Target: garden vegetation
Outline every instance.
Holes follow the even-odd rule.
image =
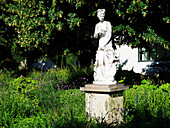
[[[21,76],[16,78],[12,77],[10,72],[6,70],[1,70],[0,79],[0,126],[3,127],[66,127],[64,128],[71,127],[97,127],[111,127],[111,125],[107,124],[103,121],[98,123],[94,120],[89,120],[86,114],[85,109],[85,92],[79,90],[79,85],[83,86],[91,81],[88,80],[88,75],[84,72],[77,72],[76,77],[70,79],[71,73],[69,69],[52,69],[45,72],[39,71],[40,72],[35,71],[31,72],[27,77]],[[143,80],[141,86],[137,85],[128,90],[124,91],[124,108],[121,108],[121,113],[124,118],[124,122],[119,122],[118,126],[124,128],[141,128],[145,127],[150,128],[161,128],[159,127],[168,128],[170,125],[170,84],[156,85],[152,85],[150,80]],[[78,75],[79,73],[82,75]]]
[[[98,44],[93,38],[94,26],[98,21],[96,14],[97,8],[105,8],[107,12],[106,19],[111,22],[113,29],[113,39],[119,37],[118,41],[113,43],[119,45],[126,44],[132,47],[144,47],[155,53],[154,45],[158,44],[165,49],[169,49],[170,41],[168,30],[170,21],[169,14],[170,5],[169,0],[79,0],[1,0],[0,3],[0,90],[0,127],[6,128],[10,127],[15,128],[23,127],[24,128],[38,127],[42,128],[59,127],[65,128],[69,127],[78,128],[99,128],[109,127],[132,128],[170,128],[170,84],[166,83],[154,82],[139,75],[136,75],[132,72],[120,71],[115,77],[118,82],[130,85],[130,89],[124,92],[124,107],[120,109],[125,121],[119,122],[116,126],[112,126],[103,122],[99,122],[94,119],[89,120],[85,111],[85,92],[79,90],[80,86],[93,82],[93,67],[90,61],[94,59]],[[31,66],[35,60],[41,56],[45,56],[57,64],[57,68],[44,71],[31,70]]]

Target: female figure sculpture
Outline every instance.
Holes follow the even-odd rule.
[[[106,21],[104,21],[105,11],[105,9],[98,9],[97,12],[97,17],[98,17],[100,21],[95,27],[94,38],[98,38],[99,36],[99,46],[96,55],[96,60],[94,66],[94,80],[96,80],[92,83],[97,84],[113,84],[114,78],[114,76],[116,72],[116,67],[114,62],[115,56],[114,50],[112,47],[112,42],[111,38],[112,34],[112,27],[110,22]]]

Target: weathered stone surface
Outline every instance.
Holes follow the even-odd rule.
[[[102,92],[100,93],[105,92],[111,93],[112,92],[122,91],[128,89],[128,86],[124,86],[121,84],[114,84],[110,85],[106,84],[89,84],[85,85],[85,87],[82,87],[79,89],[87,92]]]
[[[86,93],[86,112],[88,113],[89,117],[94,117],[98,119],[100,121],[104,120],[105,121],[108,123],[112,123],[112,122],[116,123],[117,122],[121,122],[123,117],[122,116],[122,111],[121,111],[123,107],[123,96],[113,97],[111,96],[113,95],[107,94],[91,93]]]
[[[104,120],[105,121],[108,123],[112,123],[121,122],[123,118],[122,116],[123,104],[123,91],[129,88],[127,87],[129,86],[124,86],[121,84],[111,84],[113,85],[106,84],[108,85],[102,84],[88,84],[84,86],[86,87],[81,87],[80,90],[82,90],[86,92],[85,96],[86,100],[86,111],[89,117],[92,118],[96,118],[100,121]]]

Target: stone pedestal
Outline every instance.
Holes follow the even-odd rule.
[[[121,122],[123,118],[122,119],[123,109],[123,91],[129,88],[127,87],[129,86],[124,86],[121,84],[114,84],[110,85],[106,84],[87,84],[89,85],[85,85],[85,87],[81,87],[80,90],[82,90],[86,92],[85,96],[86,100],[86,111],[89,116],[89,117],[93,118],[93,117],[98,119],[100,121],[105,121],[108,123],[112,123]]]

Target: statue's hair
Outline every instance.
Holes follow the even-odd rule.
[[[98,16],[100,12],[106,13],[105,12],[107,11],[104,9],[98,9],[97,12],[97,16]]]

